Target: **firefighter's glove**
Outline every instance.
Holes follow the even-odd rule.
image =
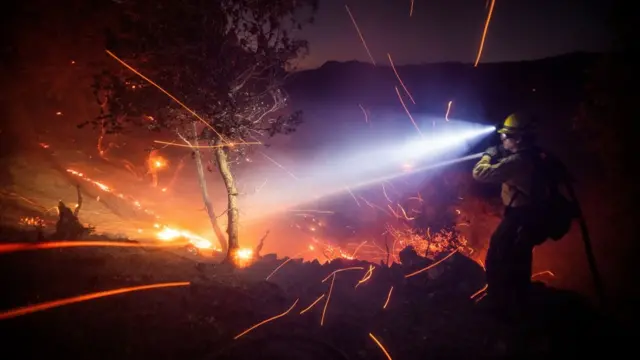
[[[499,157],[500,155],[499,150],[497,146],[493,146],[488,148],[487,148],[484,153],[483,156],[488,156],[492,159],[495,159]]]

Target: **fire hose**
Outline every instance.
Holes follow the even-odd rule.
[[[566,181],[565,183],[570,200],[574,202],[577,212],[577,219],[579,224],[584,245],[589,268],[591,273],[597,298],[598,298],[600,307],[604,307],[606,302],[603,282],[597,266],[595,256],[592,248],[590,235],[589,234],[587,225],[574,189],[570,181]]]

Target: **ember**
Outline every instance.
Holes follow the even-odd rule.
[[[35,216],[36,217],[24,217],[20,218],[19,223],[19,225],[26,226],[44,227],[45,225],[45,221],[39,217]]]
[[[387,224],[387,233],[391,235],[397,242],[399,250],[409,246],[413,247],[417,254],[423,257],[432,259],[440,253],[449,252],[456,250],[467,253],[472,251],[466,240],[463,236],[453,231],[444,230],[434,233],[428,231],[423,235],[417,233],[412,229],[407,227],[401,228],[396,228]],[[394,256],[398,255],[394,251]]]

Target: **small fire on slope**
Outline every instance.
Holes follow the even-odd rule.
[[[152,226],[156,229],[160,229],[154,236],[159,240],[165,242],[171,242],[180,239],[186,240],[194,247],[201,250],[205,249],[217,252],[223,251],[208,239],[188,231],[156,223]],[[231,260],[239,267],[247,267],[255,261],[254,249],[248,248],[239,248],[233,253]],[[123,199],[128,198],[123,194],[114,192],[114,189],[99,181],[94,180],[88,177],[84,174],[78,171],[71,169],[67,169],[67,172],[91,183],[103,191],[114,194],[118,197]],[[141,209],[148,214],[154,215],[156,219],[161,218],[151,211],[147,209],[143,209],[139,201],[132,199],[132,205],[139,209]],[[166,161],[162,158],[156,157],[153,163],[158,167],[166,165]],[[141,229],[137,230],[140,234]]]
[[[236,250],[233,254],[232,259],[236,266],[240,268],[246,267],[250,265],[254,262],[255,258],[253,249],[247,248],[241,248]]]
[[[159,240],[168,242],[181,238],[186,239],[194,246],[199,249],[211,249],[215,251],[220,251],[220,249],[215,247],[211,241],[202,237],[185,230],[181,230],[168,227],[164,226],[156,235]],[[157,223],[155,227],[160,227]]]

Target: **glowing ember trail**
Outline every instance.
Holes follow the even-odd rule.
[[[306,251],[301,252],[297,254],[292,257],[287,259],[280,265],[270,274],[265,278],[265,280],[269,280],[277,271],[290,261],[297,257],[310,251],[314,251],[313,247],[310,247],[310,249]]]
[[[298,177],[288,170],[282,165],[273,159],[262,152],[259,153],[264,156],[267,159],[283,170],[293,178],[296,180],[300,180]]]
[[[140,202],[136,200],[129,197],[125,197],[125,195],[121,193],[117,193],[111,188],[103,183],[94,180],[86,176],[82,173],[72,169],[66,169],[67,172],[71,174],[81,178],[86,181],[91,183],[96,186],[100,189],[105,192],[110,193],[122,199],[127,198],[131,200],[131,204],[137,208],[142,209]],[[150,215],[154,215],[157,219],[158,217],[152,211],[145,209],[144,212]]]
[[[411,0],[410,5],[410,12],[409,16],[411,17],[413,13],[414,7],[414,0]]]
[[[158,140],[154,140],[153,143],[163,144],[167,146],[185,147],[190,148],[206,149],[210,149],[224,147],[228,146],[247,145],[259,145],[263,143],[258,142],[254,142],[232,143],[228,143],[220,145],[194,145],[180,144],[169,142],[162,141]]]
[[[485,291],[488,287],[488,285],[485,285],[485,286],[470,296],[470,299],[474,299],[477,296]]]
[[[358,104],[358,105],[362,111],[365,117],[365,122],[368,123],[369,123],[368,115],[364,107],[360,104]]]
[[[269,278],[273,276],[278,270],[294,258],[288,258],[280,265],[270,274],[265,278],[265,280],[269,280]]]
[[[168,283],[162,283],[117,289],[92,293],[64,299],[47,302],[23,307],[7,311],[0,313],[0,320],[4,320],[36,312],[50,309],[62,306],[94,299],[130,292],[152,289],[168,287],[188,286],[191,282],[172,282]]]
[[[399,99],[403,107],[410,119],[412,123],[422,138],[423,136],[423,135],[408,109],[403,100],[397,87],[396,85],[395,89]]]
[[[360,244],[356,248],[351,256],[351,257],[355,259],[357,253],[359,249],[367,243],[367,241],[365,241]]]
[[[368,270],[365,274],[362,279],[358,281],[354,288],[356,288],[361,284],[367,281],[371,278],[373,270],[375,269],[373,265],[369,265],[369,269]]]
[[[224,137],[218,132],[205,120],[170,93],[154,82],[129,65],[114,54],[110,50],[105,50],[107,54],[113,58],[117,61],[122,65],[133,72],[152,85],[158,89],[170,98],[203,123],[215,133],[222,141],[226,143]]]
[[[489,25],[492,15],[495,3],[495,0],[491,0],[488,16],[487,16],[480,45],[475,63],[474,62],[474,67],[477,67],[479,62],[482,55],[485,40]]]
[[[323,298],[327,295],[325,294],[323,294],[319,297],[306,308],[301,311],[300,314],[301,315],[306,312],[310,310],[315,305]]]
[[[387,194],[384,184],[383,182],[382,187],[382,188],[384,196],[388,202],[393,203],[393,202],[389,197]]]
[[[158,244],[151,244],[128,242],[104,241],[55,241],[53,242],[31,243],[9,243],[0,245],[0,254],[10,253],[14,252],[47,249],[78,247],[148,247],[155,248],[178,247],[188,244],[188,242],[173,243],[165,244],[164,243]]]
[[[449,121],[449,116],[451,108],[452,102],[453,101],[449,101],[447,107],[447,108],[445,116],[445,120],[448,121]]]
[[[552,277],[555,277],[555,275],[552,271],[548,270],[544,270],[546,271],[543,271],[536,273],[531,276],[532,279],[536,277],[538,277],[544,275],[548,275]]]
[[[391,286],[391,287],[388,294],[387,298],[383,306],[383,309],[387,309],[386,308],[390,301],[391,295],[393,290],[393,286]]]
[[[408,278],[416,275],[426,271],[432,268],[446,260],[455,254],[459,250],[454,250],[448,255],[442,259],[422,269],[410,274],[406,275],[405,278]]]
[[[331,277],[340,272],[354,270],[365,270],[363,269],[365,268],[357,266],[359,267],[354,267],[344,268],[336,270],[331,273],[325,278],[322,281],[323,283]]]
[[[395,67],[392,59],[390,54],[388,52],[388,58],[390,62],[391,67],[395,74],[398,80],[403,88],[405,92],[408,96],[414,105],[416,103],[410,92],[408,90],[401,78]]]
[[[329,304],[335,279],[336,275],[334,272],[333,275],[329,290],[327,298],[325,302],[325,303],[322,314],[320,325],[323,326],[325,316],[327,308]]]
[[[66,169],[66,171],[87,181],[92,183],[96,186],[100,188],[102,190],[106,192],[112,192],[112,191],[109,187],[102,183],[97,181],[95,181],[85,176],[84,175],[84,174],[74,170],[70,169]]]
[[[370,338],[374,341],[383,352],[387,358],[389,360],[393,360],[389,353],[388,352],[384,347],[372,333],[369,333]]]
[[[245,335],[251,331],[267,323],[277,319],[286,315],[295,307],[299,300],[297,298],[290,308],[283,313],[280,314],[267,319],[251,327],[239,334],[234,337],[234,341],[241,337]]]
[[[346,10],[350,17],[353,24],[356,29],[357,32],[366,51],[373,65],[375,66],[376,64],[371,54],[364,38],[348,6],[346,4],[345,6]]]
[[[345,188],[354,200],[358,207],[362,207],[361,206],[357,199],[351,190],[348,186],[345,186]]]

